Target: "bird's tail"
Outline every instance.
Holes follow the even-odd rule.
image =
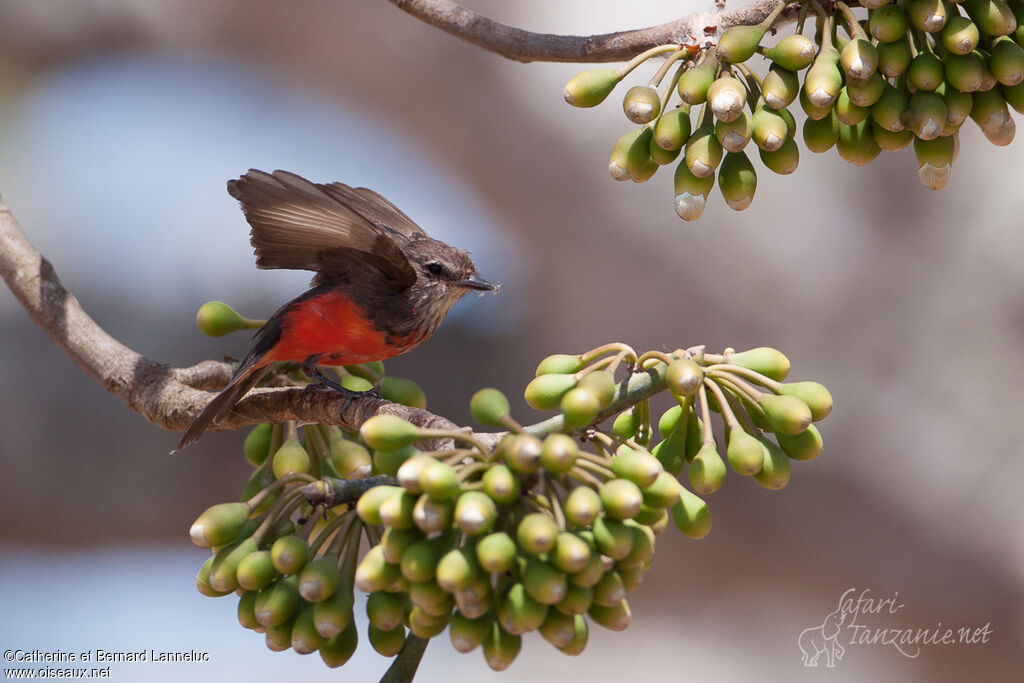
[[[253,366],[247,367],[244,362],[235,375],[221,392],[209,402],[202,412],[194,418],[185,431],[175,451],[181,450],[200,438],[203,433],[211,423],[229,413],[232,409],[252,387],[256,385],[267,370],[267,366]]]

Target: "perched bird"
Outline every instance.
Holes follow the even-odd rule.
[[[358,396],[325,377],[316,366],[357,364],[390,358],[412,349],[434,333],[451,307],[469,291],[496,291],[499,287],[480,277],[468,253],[430,237],[396,206],[372,190],[337,183],[315,184],[290,172],[253,170],[227,184],[228,193],[238,199],[251,228],[251,242],[255,250],[257,267],[267,269],[302,269],[316,272],[309,290],[280,307],[254,336],[251,348],[228,384],[187,427],[178,446],[179,450],[196,441],[212,422],[227,414],[260,379],[274,362],[301,361],[307,374],[342,391]]]

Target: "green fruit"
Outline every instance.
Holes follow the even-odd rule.
[[[992,144],[1007,145],[1013,138],[1015,125],[1010,115],[1006,104],[999,89],[995,88],[988,91],[972,93],[973,102],[970,115]]]
[[[477,577],[479,572],[474,549],[465,547],[450,549],[441,559],[436,568],[436,581],[441,588],[451,593],[466,589]]]
[[[409,612],[408,619],[409,629],[412,634],[419,638],[426,640],[440,634],[448,624],[451,617],[450,612],[443,615],[432,615],[426,612],[417,606],[414,606]]]
[[[817,108],[826,108],[832,105],[838,95],[843,83],[843,74],[839,67],[839,53],[835,48],[827,49],[823,48],[805,75],[804,86],[810,104]]]
[[[747,102],[747,91],[742,81],[727,74],[723,74],[712,83],[707,92],[707,100],[716,118],[724,122],[734,121],[742,112]]]
[[[575,620],[573,616],[564,614],[556,610],[549,610],[549,611],[544,621],[539,628],[540,633],[544,639],[556,647],[560,648],[569,646],[575,635]]]
[[[948,109],[942,96],[932,92],[918,92],[911,95],[908,107],[904,116],[904,126],[913,131],[916,136],[924,140],[932,140],[938,137],[945,125]]]
[[[567,584],[565,574],[554,566],[538,558],[534,557],[527,560],[521,576],[522,583],[528,595],[540,604],[547,605],[553,605],[558,603],[567,595]]]
[[[680,486],[680,499],[672,508],[673,521],[678,529],[691,538],[703,538],[709,533],[712,522],[712,517],[710,509],[704,500]]]
[[[600,497],[597,492],[587,486],[579,486],[571,491],[563,503],[563,510],[569,523],[578,527],[587,527],[593,524],[603,509]]]
[[[278,479],[293,473],[305,474],[309,472],[311,463],[309,454],[296,438],[291,437],[285,440],[273,457],[272,466],[274,477]]]
[[[701,63],[685,71],[680,78],[677,86],[679,95],[683,101],[690,105],[699,105],[706,101],[707,92],[715,77],[718,67],[718,59],[711,55],[705,57]]]
[[[908,27],[908,21],[902,6],[887,4],[872,12],[869,18],[867,29],[870,34],[881,43],[891,43],[905,38]]]
[[[755,54],[766,30],[759,25],[737,25],[730,27],[724,31],[718,41],[717,50],[720,59],[731,64],[738,64],[746,61]]]
[[[756,172],[745,152],[727,154],[719,171],[718,184],[723,197],[730,208],[736,211],[742,211],[749,207],[755,194],[757,181]]]
[[[542,450],[542,442],[536,437],[526,434],[519,434],[505,440],[502,445],[501,450],[502,457],[513,472],[522,473],[531,473],[540,468],[540,458]]]
[[[944,83],[936,92],[942,95],[947,106],[947,114],[946,125],[960,126],[968,117],[973,106],[973,99],[971,95],[960,91]]]
[[[454,613],[449,628],[449,635],[453,648],[460,653],[466,653],[471,651],[482,644],[491,630],[492,618],[488,616],[475,619],[469,619],[459,613]]]
[[[848,81],[864,81],[872,76],[878,68],[879,56],[877,48],[868,40],[864,38],[855,38],[844,47],[840,55],[840,64],[846,75]]]
[[[550,561],[561,571],[571,574],[578,572],[584,569],[590,561],[592,553],[592,549],[590,545],[576,534],[566,531],[561,531],[556,534],[554,547],[550,552]]]
[[[780,395],[797,397],[810,408],[813,422],[820,421],[829,415],[833,406],[833,400],[830,393],[826,387],[818,382],[805,381],[803,382],[794,382],[783,384],[779,390]]]
[[[871,108],[871,115],[874,122],[886,130],[893,132],[898,132],[904,129],[902,117],[909,104],[909,96],[906,90],[894,87],[887,84],[880,98]]]
[[[500,627],[498,623],[494,623],[488,636],[483,643],[483,649],[485,660],[490,668],[495,671],[502,671],[509,667],[520,652],[522,643],[520,636],[508,633]]]
[[[248,462],[256,468],[263,463],[268,456],[271,443],[271,438],[273,429],[273,425],[266,423],[262,423],[253,428],[246,437],[243,448],[245,457]]]
[[[624,439],[630,439],[635,436],[640,427],[640,420],[638,412],[635,409],[631,408],[620,413],[616,417],[613,423],[613,431],[620,437]]]
[[[653,560],[655,536],[653,530],[647,526],[634,521],[629,527],[633,536],[633,543],[630,553],[616,564],[619,571],[623,571],[647,565]],[[595,588],[595,597],[598,589],[599,584]]]
[[[511,504],[520,498],[520,484],[518,479],[507,466],[499,464],[492,464],[485,472],[482,478],[483,491],[496,502],[503,504]]]
[[[697,128],[687,141],[684,154],[684,161],[690,172],[698,178],[711,178],[723,157],[723,149],[714,132],[714,125],[704,125]],[[677,197],[678,191],[679,175],[676,173]]]
[[[477,544],[475,549],[477,561],[485,571],[495,573],[503,573],[510,570],[514,566],[516,557],[517,547],[515,543],[506,532],[496,532],[483,537]]]
[[[438,500],[427,494],[422,494],[415,504],[412,513],[413,523],[426,534],[445,530],[451,526],[454,505],[451,500]]]
[[[656,458],[664,470],[675,475],[679,474],[685,464],[685,458],[686,434],[673,432],[654,447],[651,452]]]
[[[446,591],[435,582],[410,583],[408,591],[409,601],[415,606],[420,608],[425,613],[437,617],[442,617],[450,614],[455,606],[455,600],[452,594]]]
[[[516,635],[535,630],[542,624],[548,612],[548,606],[537,601],[529,595],[522,583],[515,583],[509,589],[500,604],[497,612],[498,620],[502,628],[509,633]]]
[[[782,39],[765,53],[768,58],[784,69],[797,72],[809,66],[814,60],[817,51],[817,47],[812,40],[801,34],[793,34]]]
[[[799,93],[799,79],[796,73],[773,64],[764,79],[762,85],[762,95],[765,104],[769,109],[777,110],[785,108],[795,101]]]
[[[1014,86],[1024,81],[1024,49],[1010,38],[1006,37],[1001,37],[993,41],[989,63],[989,67],[998,82],[1005,86]]]
[[[298,592],[307,602],[316,603],[330,598],[340,585],[339,558],[338,553],[330,552],[305,565],[298,575]]]
[[[254,611],[257,621],[263,626],[268,628],[281,625],[289,621],[295,613],[299,602],[298,581],[297,576],[290,576],[280,580],[259,591],[254,606]]]
[[[624,76],[617,69],[607,68],[597,68],[583,71],[577,74],[566,84],[563,95],[566,102],[573,106],[580,107],[593,107],[603,102]]]
[[[445,552],[447,546],[443,537],[432,539],[424,539],[413,544],[403,553],[400,564],[401,575],[411,582],[417,583],[432,581],[435,577],[438,564]]]
[[[674,177],[675,197],[674,205],[677,215],[684,220],[690,221],[695,220],[702,215],[706,204],[706,200],[714,184],[715,179],[713,174],[705,177],[697,177],[690,170],[686,162],[677,165]]]
[[[600,397],[588,387],[578,386],[565,393],[560,404],[564,419],[565,428],[570,430],[584,427],[590,425],[596,420],[601,408]]]
[[[1024,83],[1014,86],[1001,88],[1001,92],[1007,103],[1011,106],[1019,113],[1024,113]]]
[[[269,554],[273,567],[283,574],[294,574],[300,571],[310,559],[309,547],[305,540],[296,536],[290,535],[276,540],[272,546]]]
[[[594,521],[593,530],[594,539],[599,552],[615,560],[620,560],[627,556],[632,549],[633,541],[632,533],[627,525],[608,517],[600,517]]]
[[[208,584],[213,591],[222,592],[232,591],[238,588],[237,571],[240,564],[249,554],[258,551],[257,541],[250,537],[238,543],[227,545],[219,549],[214,556],[209,572]]]
[[[558,474],[566,472],[572,468],[575,462],[579,449],[576,441],[567,435],[555,433],[545,438],[542,444],[540,459],[540,465],[550,472]]]
[[[812,412],[808,405],[796,395],[801,393],[798,388],[795,392],[781,395],[769,394],[763,394],[759,401],[759,405],[764,411],[774,432],[792,435],[804,431],[810,424],[812,420]]]
[[[357,392],[363,392],[372,390],[374,387],[372,383],[364,377],[348,374],[340,378],[340,383],[342,387],[350,391]]]
[[[320,649],[321,658],[329,667],[336,668],[345,664],[351,657],[358,645],[358,633],[354,623],[349,623],[345,629],[325,642]]]
[[[777,174],[786,175],[793,173],[797,169],[799,162],[799,150],[798,146],[793,138],[788,138],[779,149],[771,152],[767,152],[763,149],[759,149],[759,154],[763,164],[770,170]]]
[[[379,450],[395,450],[409,446],[420,439],[419,428],[398,416],[386,414],[379,414],[368,419],[360,426],[360,434],[365,443],[371,448]]]
[[[586,647],[588,639],[588,628],[585,619],[581,616],[574,616],[574,634],[573,638],[567,646],[557,648],[565,654],[575,656],[581,654]]]
[[[368,627],[367,632],[368,640],[375,651],[379,654],[386,657],[394,657],[400,652],[405,643],[406,637],[405,627],[400,625],[391,630],[383,630],[375,626],[371,623]]]
[[[341,431],[334,429],[329,434],[329,440],[330,460],[336,471],[342,476],[348,478],[356,478],[351,475],[361,472],[369,473],[372,464],[372,460],[369,451],[361,444],[345,438]]]
[[[649,146],[649,153],[652,160],[656,165],[661,166],[667,165],[673,162],[681,154],[681,149],[669,150],[665,150],[657,144],[654,137],[652,137]]]
[[[551,374],[574,374],[583,368],[584,364],[582,356],[578,355],[560,354],[553,354],[543,359],[536,369],[535,376]]]
[[[881,150],[875,142],[872,136],[872,126],[866,120],[854,126],[840,125],[840,129],[836,147],[841,158],[858,166],[865,165],[875,159]]]
[[[737,152],[743,149],[750,140],[753,132],[753,125],[751,117],[744,111],[737,118],[730,122],[719,121],[715,123],[715,135],[719,142],[726,151]]]
[[[741,429],[734,428],[729,431],[727,452],[727,456],[730,466],[741,475],[748,476],[755,474],[761,468],[763,460],[763,447],[758,440]]]
[[[636,85],[628,90],[623,101],[624,112],[629,120],[637,124],[647,124],[659,116],[661,107],[660,99],[655,89],[646,85]]]
[[[1007,4],[1001,0],[964,0],[961,5],[981,31],[989,36],[1000,36],[1010,34],[1018,27],[1013,12]]]
[[[542,513],[531,513],[526,515],[521,519],[516,531],[517,538],[519,547],[526,552],[534,554],[549,552],[553,548],[559,529],[552,518]]]
[[[242,594],[237,609],[237,615],[239,623],[245,628],[254,630],[263,628],[256,619],[254,610],[257,593],[250,590]]]
[[[615,455],[611,461],[611,469],[616,476],[630,481],[640,488],[645,488],[652,485],[663,471],[662,465],[653,455],[646,451],[628,450]]]
[[[904,37],[889,43],[880,43],[877,47],[879,58],[878,70],[888,78],[896,78],[904,74],[909,66],[913,56],[908,40]]]
[[[492,388],[478,390],[471,398],[470,405],[471,414],[476,421],[488,427],[501,427],[505,425],[504,420],[509,414],[510,408],[508,400],[499,390]]]
[[[221,597],[230,594],[232,590],[219,591],[214,589],[209,582],[211,569],[216,556],[210,556],[204,563],[197,574],[196,581],[197,590],[203,595],[209,597]]]
[[[344,632],[351,626],[353,619],[353,599],[351,586],[346,584],[335,591],[328,599],[313,604],[313,618],[315,627],[318,633],[325,638],[330,639]]]
[[[986,80],[986,66],[975,51],[964,55],[947,55],[945,59],[945,74],[951,86],[963,92],[968,93],[982,90]]]
[[[605,370],[599,370],[590,372],[583,376],[578,383],[578,388],[585,388],[592,392],[597,396],[599,404],[602,410],[610,406],[613,400],[617,389],[615,380],[613,374]]]
[[[546,373],[535,377],[526,387],[524,396],[528,405],[537,410],[550,410],[558,407],[564,394],[577,385],[577,380],[574,374]]]
[[[609,172],[615,180],[628,180],[641,173],[650,162],[649,146],[652,135],[652,128],[648,126],[642,126],[627,133],[620,138],[613,147],[609,162]]]
[[[356,510],[359,517],[368,524],[373,525],[379,525],[382,523],[380,515],[380,506],[389,497],[402,493],[403,489],[397,486],[376,486],[363,493],[356,504]]]
[[[753,475],[753,479],[764,488],[771,490],[782,489],[790,480],[790,463],[788,458],[781,448],[774,443],[766,439],[760,439],[764,449],[764,457],[761,470]]]
[[[776,381],[783,381],[788,374],[790,367],[790,362],[786,356],[776,349],[768,347],[759,347],[745,351],[726,354],[726,363],[737,365],[756,372]]]
[[[278,573],[271,558],[271,552],[264,550],[254,552],[242,559],[238,567],[236,575],[239,585],[249,591],[257,591],[267,586],[273,581],[279,577]]]
[[[917,139],[913,133],[909,130],[903,129],[897,132],[890,131],[873,122],[872,131],[872,135],[876,143],[882,149],[888,151],[897,151],[905,148],[909,146],[913,140]]]
[[[381,522],[388,527],[400,530],[409,530],[414,528],[413,511],[418,500],[418,496],[402,489],[400,493],[390,496],[381,503],[379,511]]]
[[[653,483],[644,488],[642,492],[644,505],[658,509],[670,508],[675,503],[679,496],[680,485],[675,476],[665,471],[661,471]]]
[[[265,628],[265,641],[268,648],[272,651],[284,651],[291,647],[291,639],[293,620],[289,620],[284,623],[271,627]]]
[[[621,631],[627,628],[631,620],[631,613],[627,602],[624,598],[618,605],[611,607],[593,604],[588,611],[589,616],[597,624],[612,631]]]
[[[908,81],[917,89],[923,91],[933,91],[943,82],[945,77],[942,60],[931,52],[920,52],[912,61],[907,71]]]
[[[870,107],[877,103],[884,93],[888,85],[887,81],[877,72],[865,81],[849,84],[846,89],[851,103],[860,107]]]
[[[590,586],[585,586],[579,585],[572,580],[567,586],[567,590],[565,598],[555,606],[555,610],[563,614],[570,616],[585,614],[587,610],[593,601],[593,588]],[[599,575],[594,582],[596,584],[602,574],[599,570]],[[599,567],[601,562],[597,560]]]
[[[249,518],[250,508],[247,504],[239,502],[232,502],[214,505],[203,512],[192,525],[189,532],[192,542],[197,546],[207,548],[224,545],[235,539],[242,530],[246,522]]]
[[[364,556],[357,567],[354,579],[355,586],[367,593],[386,589],[402,574],[399,565],[386,562],[380,545],[375,545]]]
[[[420,473],[419,482],[423,492],[438,501],[444,501],[452,499],[460,490],[457,474],[453,467],[445,463],[432,459],[430,463],[424,466]]]
[[[592,604],[607,606],[615,606],[625,598],[626,591],[621,578],[618,573],[613,570],[604,574],[601,579],[593,588],[593,597]]]
[[[642,492],[636,484],[627,479],[613,479],[604,483],[598,492],[606,513],[614,519],[628,519],[635,516],[643,502]],[[660,466],[652,455],[652,460]]]
[[[846,125],[855,125],[866,119],[869,113],[869,108],[856,105],[851,102],[848,90],[845,86],[840,92],[835,104],[835,112],[837,117],[840,122]]]
[[[418,529],[399,530],[392,528],[387,528],[382,535],[380,544],[386,561],[393,564],[398,564],[402,556],[407,548],[424,538],[424,534]]]
[[[914,146],[919,168],[919,177],[922,183],[927,187],[934,190],[940,189],[947,184],[951,176],[952,163],[956,148],[956,141],[955,136],[949,136],[927,141],[915,138]],[[827,405],[831,409],[830,395]]]
[[[418,384],[405,378],[386,376],[380,379],[378,389],[383,399],[411,407],[425,409],[427,405],[425,394]]]
[[[477,535],[489,531],[497,518],[497,509],[492,498],[483,492],[475,491],[468,491],[461,494],[457,500],[455,511],[455,524],[464,533],[471,535]]]
[[[368,596],[366,606],[366,612],[371,624],[377,628],[386,631],[392,630],[402,624],[405,616],[405,609],[404,600],[401,595],[388,593],[383,591],[377,591]]]
[[[815,153],[824,153],[833,147],[838,137],[839,126],[837,117],[831,111],[828,116],[817,120],[808,117],[803,124],[803,137],[804,143],[808,150]]]
[[[976,48],[980,39],[980,35],[977,25],[967,18],[959,15],[955,15],[949,18],[940,35],[943,46],[947,51],[957,55],[966,55]]]
[[[405,447],[393,450],[375,450],[372,457],[374,472],[385,475],[396,476],[398,471],[405,462],[421,453],[420,451],[413,446],[405,446]]]
[[[909,0],[906,7],[908,18],[915,27],[922,31],[933,33],[940,31],[946,25],[948,18],[948,12],[942,0]]]
[[[265,322],[260,320],[251,320],[243,317],[225,303],[213,301],[204,304],[197,310],[196,322],[201,332],[212,337],[220,337],[232,332],[247,329],[256,329],[262,326]]]
[[[591,556],[586,566],[581,570],[570,575],[569,579],[573,585],[585,588],[589,588],[595,585],[604,574],[604,567],[599,554],[595,551]],[[593,594],[587,592],[586,595],[580,597],[580,604],[584,602],[588,607]],[[632,539],[630,536],[630,543]]]
[[[653,142],[660,148],[671,151],[681,150],[683,145],[690,135],[691,128],[689,107],[684,104],[676,108],[665,112],[659,117],[653,131]],[[579,367],[574,370],[561,370],[561,372],[577,372],[583,368]]]

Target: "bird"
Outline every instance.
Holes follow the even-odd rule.
[[[211,424],[228,413],[276,362],[299,361],[309,377],[345,393],[352,399],[365,393],[348,391],[321,373],[319,366],[358,364],[390,358],[409,351],[431,337],[455,303],[469,292],[496,292],[500,287],[479,276],[469,253],[432,238],[388,199],[369,189],[339,183],[319,184],[287,171],[264,172],[254,169],[227,183],[228,194],[238,200],[249,225],[258,269],[300,269],[316,272],[308,290],[281,306],[254,335],[250,349],[227,384],[188,425],[176,449],[180,450],[196,441]]]

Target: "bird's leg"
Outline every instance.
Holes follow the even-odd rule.
[[[319,355],[310,355],[302,364],[302,371],[309,377],[319,383],[329,387],[341,393],[345,396],[346,400],[341,410],[343,416],[350,406],[352,401],[359,398],[371,397],[378,398],[380,397],[379,393],[375,387],[364,391],[356,391],[345,388],[341,384],[325,375],[320,369],[317,363],[320,357]]]

